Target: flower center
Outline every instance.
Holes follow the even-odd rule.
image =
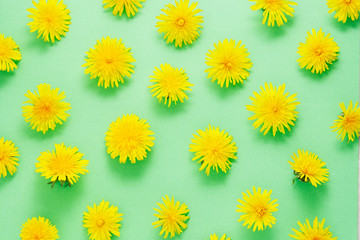
[[[228,61],[225,63],[225,67],[229,69],[232,67],[232,63]]]
[[[273,113],[277,113],[279,111],[279,107],[276,105],[272,107],[272,109]]]
[[[351,4],[352,0],[344,0],[345,4],[349,4],[347,5]]]
[[[44,113],[50,113],[52,112],[52,108],[50,104],[48,103],[50,102],[45,101],[43,102],[39,102],[39,110]]]
[[[168,216],[168,220],[173,221],[175,221],[175,217],[176,219],[175,214],[174,212],[170,212]]]
[[[256,210],[256,214],[260,217],[262,217],[265,213],[265,212],[264,208],[260,207],[257,207]]]
[[[185,21],[184,18],[181,17],[176,20],[176,25],[180,27],[183,27],[185,25]]]
[[[321,48],[319,48],[315,50],[315,54],[318,56],[322,55],[323,52]]]
[[[53,23],[53,19],[54,20],[52,16],[48,15],[50,16],[46,16],[45,19],[46,23],[50,24],[49,25]]]
[[[106,58],[105,61],[108,65],[109,64],[113,63],[113,59],[109,58]]]
[[[356,120],[355,118],[351,116],[347,116],[343,121],[344,125],[348,126],[353,124],[357,121]]]
[[[102,219],[97,219],[96,224],[98,227],[103,227],[105,225],[105,221]]]

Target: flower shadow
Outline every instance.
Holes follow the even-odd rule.
[[[13,69],[15,70],[10,72],[0,71],[0,88],[6,84],[13,78],[15,77],[15,71],[18,69]],[[19,63],[16,64],[19,66]]]
[[[326,79],[332,71],[335,71],[336,67],[336,62],[339,60],[337,59],[329,65],[329,70],[327,70],[321,74],[312,73],[311,70],[303,68],[298,67],[298,71],[301,73],[304,78],[309,79],[314,79],[318,81],[322,81]]]
[[[336,139],[338,140],[338,144],[337,145],[340,151],[346,151],[351,150],[355,148],[358,148],[360,145],[359,139],[355,139],[354,141],[347,142],[347,139],[344,139],[344,140],[342,143],[340,139]]]
[[[82,80],[86,86],[85,87],[90,90],[96,94],[101,96],[106,97],[116,96],[123,88],[127,88],[131,81],[134,79],[124,78],[124,83],[119,83],[119,87],[111,87],[111,86],[106,89],[105,88],[101,86],[97,86],[97,84],[98,78],[94,79],[90,79],[89,75],[83,75]]]
[[[19,168],[21,165],[19,162],[19,166],[17,166],[17,172],[13,173],[13,175],[8,174],[6,177],[4,177],[0,178],[0,191],[2,187],[6,185],[11,183],[19,170]],[[20,159],[18,160],[20,161]]]
[[[314,187],[311,183],[307,182],[302,182],[297,179],[296,178],[293,186],[294,190],[294,192],[299,196],[296,198],[299,202],[295,205],[303,206],[304,210],[305,209],[311,210],[316,209],[321,206],[322,202],[322,201],[326,201],[327,197],[327,183],[325,183],[316,187]]]
[[[162,101],[161,103],[154,97],[152,97],[151,102],[152,102],[151,105],[152,110],[158,114],[165,115],[172,115],[179,114],[183,112],[185,112],[186,107],[188,107],[188,100],[189,102],[191,97],[189,93],[189,99],[185,99],[184,102],[178,102],[176,105],[172,103],[170,107],[169,108],[167,104],[165,105]]]
[[[256,141],[259,142],[261,141],[266,142],[277,142],[281,143],[285,142],[293,135],[297,125],[299,121],[299,118],[297,118],[295,124],[295,126],[291,126],[291,131],[287,131],[289,130],[285,129],[285,134],[281,133],[282,132],[277,131],[275,136],[273,136],[272,131],[272,129],[270,129],[268,133],[265,135],[264,136],[262,132],[260,132],[261,126],[256,129],[254,129],[251,122],[251,129],[252,127],[254,131],[257,131],[256,137]]]
[[[227,98],[233,95],[238,92],[245,87],[244,85],[248,79],[244,80],[244,83],[239,83],[235,85],[231,84],[229,84],[229,87],[225,87],[225,84],[222,88],[220,85],[218,85],[216,81],[212,82],[210,79],[206,79],[208,87],[217,95],[222,98]]]
[[[211,168],[209,175],[205,174],[205,169],[201,171],[199,171],[200,165],[201,167],[200,163],[196,163],[199,161],[192,161],[194,165],[193,175],[198,175],[204,185],[211,185],[211,186],[223,184],[225,183],[231,173],[231,169],[233,167],[231,164],[231,168],[227,171],[227,173],[223,172],[220,168],[217,173],[216,170]],[[236,159],[230,159],[231,163],[233,164],[237,162]],[[189,159],[192,159],[193,155],[193,153],[189,152]]]
[[[153,149],[149,152],[148,150],[147,155],[147,156],[144,160],[133,163],[130,162],[128,158],[125,163],[119,163],[119,157],[114,158],[114,159],[107,153],[105,148],[105,152],[108,165],[112,173],[120,178],[124,181],[134,182],[134,180],[140,180],[144,173],[149,167],[151,161],[151,157]]]
[[[277,26],[276,23],[274,27],[270,26],[267,25],[267,21],[264,25],[258,18],[263,18],[262,13],[260,17],[260,15],[254,14],[254,17],[252,18],[257,18],[252,22],[257,23],[257,31],[264,35],[265,34],[268,39],[277,38],[283,37],[287,32],[287,29],[292,27],[294,23],[295,20],[294,17],[288,17],[287,19],[288,21],[281,26]]]
[[[42,133],[44,132],[39,132],[35,129],[31,129],[30,124],[30,123],[23,121],[25,122],[21,122],[21,128],[23,129],[22,133],[31,138],[34,139],[41,141],[46,141],[50,139],[54,138],[55,135],[61,135],[62,132],[65,131],[65,125],[69,124],[69,119],[66,120],[66,121],[61,124],[57,124],[54,130],[50,129],[44,134]]]
[[[333,26],[339,30],[343,32],[344,32],[350,29],[355,29],[359,27],[360,21],[358,20],[352,21],[351,19],[347,19],[347,21],[345,23],[341,22],[339,22],[336,18],[332,17],[331,22],[332,26]]]
[[[36,49],[42,51],[46,51],[53,47],[57,46],[61,40],[55,40],[55,42],[54,43],[50,42],[46,42],[42,39],[40,38],[36,38],[36,34],[35,36],[34,33],[28,33],[31,34],[30,38],[31,40],[27,42],[26,43],[26,48]],[[61,37],[64,38],[65,38],[65,36]]]
[[[271,228],[266,228],[265,230],[261,231],[253,231],[252,228],[248,229],[245,227],[240,228],[243,229],[242,236],[243,239],[251,240],[255,240],[264,239],[269,240],[274,239],[278,239],[278,238],[274,233],[275,230]],[[277,226],[273,226],[274,229]]]
[[[220,172],[216,172],[216,170],[211,170],[211,171],[208,176],[204,171],[198,171],[198,168],[196,174],[199,174],[202,182],[207,185],[211,185],[211,186],[215,185],[224,184],[229,176],[228,177],[229,173],[230,175],[231,169],[226,172],[228,173],[226,173],[221,170],[218,171]]]
[[[43,216],[55,216],[60,221],[65,221],[67,215],[67,211],[71,211],[72,208],[75,207],[77,202],[81,200],[81,195],[83,195],[87,178],[87,175],[82,175],[78,181],[71,187],[61,187],[59,183],[55,184],[53,189],[49,183],[48,185],[49,179],[42,178],[39,173],[36,173],[35,179],[33,185],[37,186],[33,192],[32,199],[37,203],[34,207],[34,211]],[[50,206],[56,206],[54,207],[48,207]],[[60,208],[63,211],[59,211]]]

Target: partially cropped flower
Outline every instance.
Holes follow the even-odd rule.
[[[225,233],[220,239],[218,236],[219,235],[214,234],[210,236],[210,240],[231,240],[231,238],[227,238]]]
[[[19,46],[18,46],[12,38],[13,37],[5,37],[5,35],[0,33],[0,71],[5,71],[9,72],[15,70],[13,69],[17,69],[17,65],[16,62],[21,60],[21,55]]]
[[[142,8],[141,2],[145,2],[147,0],[103,0],[104,8],[113,8],[113,12],[112,12],[115,17],[117,15],[121,16],[124,11],[125,10],[127,17],[129,17],[133,16],[138,12],[138,8]]]
[[[250,74],[249,71],[252,66],[252,61],[248,58],[249,54],[246,50],[245,45],[241,45],[242,42],[240,41],[236,43],[235,40],[231,40],[225,39],[224,41],[214,45],[215,49],[209,51],[209,53],[206,53],[206,64],[209,68],[204,71],[208,73],[208,78],[212,78],[212,82],[216,81],[222,88],[224,85],[228,88],[229,84],[235,85],[239,83],[243,83],[243,80],[247,79]]]
[[[294,171],[295,178],[297,178],[303,182],[310,182],[314,186],[320,185],[328,180],[329,170],[324,167],[326,163],[319,159],[317,155],[308,151],[298,150],[298,155],[295,154],[291,157],[294,161],[288,161]]]
[[[152,88],[151,91],[153,97],[156,96],[160,103],[164,102],[165,106],[167,104],[169,108],[172,103],[177,104],[177,101],[184,102],[184,99],[188,99],[187,95],[186,95],[185,91],[191,91],[190,87],[194,85],[188,81],[188,77],[183,68],[180,69],[172,67],[170,64],[164,63],[166,64],[161,64],[160,69],[156,67],[153,76],[150,76],[151,79],[150,82],[155,83],[148,88]]]
[[[94,49],[90,48],[89,52],[86,52],[87,58],[85,59],[86,63],[81,66],[86,67],[85,74],[90,74],[90,79],[98,78],[98,86],[103,86],[105,89],[109,87],[119,86],[119,82],[124,83],[124,77],[130,78],[131,74],[134,72],[132,63],[135,62],[131,52],[130,53],[131,48],[126,48],[124,44],[121,39],[113,38],[115,39],[110,39],[110,37],[105,37],[100,41],[98,40],[96,46],[95,44]]]
[[[360,0],[327,0],[327,4],[330,9],[329,12],[330,13],[336,12],[334,18],[337,18],[339,22],[341,22],[345,23],[349,17],[353,21],[357,20],[359,16],[360,8]]]
[[[105,139],[107,148],[107,152],[110,154],[111,158],[119,157],[119,163],[125,163],[129,159],[131,163],[135,163],[138,161],[144,160],[147,156],[147,151],[151,152],[151,148],[154,144],[154,140],[155,138],[151,135],[155,134],[150,130],[150,127],[146,120],[142,119],[135,115],[131,114],[132,115],[125,115],[121,118],[119,117],[116,121],[111,123],[109,129],[106,133]]]
[[[335,41],[331,37],[330,39],[330,34],[326,35],[321,29],[317,32],[312,28],[312,33],[308,32],[308,35],[306,39],[305,43],[300,43],[297,53],[301,56],[297,61],[300,67],[309,70],[313,73],[320,74],[329,69],[329,65],[331,65],[337,58],[339,50],[340,49]]]
[[[338,119],[335,120],[333,126],[331,127],[333,131],[337,131],[338,137],[339,138],[343,141],[347,134],[348,142],[356,140],[354,139],[358,137],[359,137],[360,127],[360,108],[358,107],[358,103],[357,101],[353,107],[353,104],[351,100],[348,108],[346,108],[344,103],[343,102],[339,104],[342,111],[341,115],[338,116]]]
[[[118,207],[114,206],[109,206],[109,202],[105,202],[104,200],[98,205],[94,204],[94,207],[87,206],[89,212],[84,212],[84,216],[83,225],[88,230],[89,240],[110,240],[112,235],[119,237],[121,232],[119,230],[121,226],[120,221],[124,219],[122,217],[123,215],[118,212]]]
[[[69,185],[71,187],[80,178],[80,174],[84,175],[84,174],[89,172],[86,167],[90,161],[82,159],[84,154],[78,152],[78,147],[67,147],[63,144],[55,144],[55,149],[51,153],[49,150],[41,153],[37,160],[36,167],[36,172],[41,173],[41,175],[50,180],[49,184],[52,184],[52,188],[56,182],[60,182],[61,186],[65,186]]]
[[[175,0],[175,5],[171,4],[166,5],[166,8],[161,10],[165,13],[155,18],[159,19],[156,25],[160,34],[164,33],[164,37],[167,41],[167,43],[171,43],[175,42],[175,47],[182,47],[184,43],[184,45],[189,45],[193,43],[199,36],[201,31],[200,30],[201,26],[200,23],[203,23],[203,17],[196,15],[203,10],[197,9],[197,2],[189,3],[189,0]]]
[[[298,221],[300,228],[299,230],[293,229],[292,230],[294,231],[294,235],[290,234],[288,235],[291,237],[298,240],[336,240],[337,238],[338,237],[333,237],[331,232],[329,231],[329,227],[324,228],[325,219],[324,219],[320,222],[316,216],[313,222],[313,226],[312,227],[308,219],[306,219],[306,223],[303,224]]]
[[[28,219],[22,226],[21,232],[20,235],[21,240],[55,240],[59,239],[58,232],[55,225],[52,225],[50,221],[47,219],[43,217],[39,217],[37,218],[33,217],[32,219]]]
[[[287,22],[286,14],[287,15],[293,17],[294,10],[293,6],[297,5],[297,3],[292,1],[284,0],[248,0],[256,2],[251,8],[253,11],[261,9],[264,11],[263,14],[263,19],[262,24],[265,24],[267,20],[268,22],[268,26],[270,26],[274,27],[276,22],[276,26],[280,26]]]
[[[31,129],[35,129],[39,132],[43,132],[44,134],[50,129],[54,130],[57,124],[61,124],[66,120],[69,114],[65,112],[71,109],[70,104],[63,101],[65,97],[65,93],[63,92],[59,93],[59,88],[51,89],[51,85],[43,83],[37,86],[38,92],[34,91],[34,94],[30,90],[24,95],[29,99],[23,103],[27,103],[31,104],[22,107],[23,111],[23,115],[26,122],[30,122]]]
[[[14,144],[12,141],[8,140],[5,141],[3,137],[1,138],[0,139],[0,177],[6,177],[8,172],[11,176],[12,175],[17,171],[18,162],[18,158],[19,154],[18,149]]]
[[[204,129],[206,131],[200,130],[197,131],[198,135],[194,134],[194,139],[191,139],[192,143],[190,145],[190,152],[196,153],[192,160],[197,161],[201,164],[199,171],[205,169],[205,173],[209,175],[211,169],[218,171],[219,167],[225,174],[230,168],[231,162],[230,160],[236,159],[237,148],[233,140],[232,136],[228,134],[225,130],[220,131],[218,127],[212,127],[210,124],[209,127]]]
[[[171,238],[180,234],[187,228],[187,224],[185,223],[190,217],[188,216],[189,210],[185,203],[181,204],[178,200],[175,204],[173,196],[170,200],[167,195],[163,200],[164,204],[160,203],[157,203],[160,209],[153,209],[158,212],[153,215],[160,220],[153,222],[154,228],[161,227],[160,236],[164,234],[164,238],[167,238],[169,234]]]
[[[277,88],[270,84],[265,83],[265,87],[261,87],[260,93],[253,92],[254,96],[249,98],[253,101],[252,105],[246,105],[247,110],[254,112],[253,116],[248,119],[251,120],[256,120],[253,125],[255,129],[262,125],[260,130],[265,136],[271,128],[274,137],[278,131],[285,134],[285,128],[290,131],[290,126],[294,126],[297,116],[296,106],[301,103],[296,102],[296,94],[288,96],[290,93],[284,93],[285,89],[285,83]]]
[[[27,17],[34,19],[28,24],[30,27],[30,32],[38,32],[37,38],[41,37],[46,42],[52,41],[50,42],[55,43],[55,39],[60,40],[63,35],[64,37],[69,29],[70,21],[71,19],[69,10],[62,0],[39,0],[38,3],[33,0],[34,7],[26,10],[32,14]]]
[[[242,193],[243,197],[243,200],[238,199],[239,205],[236,206],[240,209],[235,210],[242,213],[238,221],[244,221],[243,226],[247,226],[248,229],[253,226],[253,231],[266,229],[268,227],[272,228],[276,221],[276,218],[271,214],[279,209],[277,209],[278,204],[276,199],[272,200],[270,196],[272,192],[272,190],[269,191],[265,190],[262,193],[260,186],[257,191],[255,187],[253,187],[253,193],[247,190],[247,193]]]

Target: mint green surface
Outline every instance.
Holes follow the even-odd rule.
[[[155,29],[156,19],[164,5],[172,1],[147,1],[134,18],[113,16],[110,10],[104,10],[100,1],[64,0],[71,12],[72,23],[66,37],[53,44],[44,42],[29,31],[26,9],[32,7],[31,1],[16,0],[4,1],[0,3],[0,32],[13,37],[20,47],[23,58],[13,73],[0,73],[0,137],[14,141],[20,152],[18,171],[12,176],[0,179],[0,239],[19,239],[20,227],[28,218],[42,216],[49,218],[59,231],[60,239],[69,240],[87,239],[87,231],[82,226],[82,217],[87,205],[97,204],[104,199],[117,206],[124,215],[119,239],[158,239],[159,230],[152,227],[154,208],[166,194],[188,205],[190,210],[188,227],[178,239],[209,239],[210,233],[227,234],[233,239],[260,240],[286,240],[292,228],[298,228],[297,221],[313,220],[315,216],[326,219],[326,224],[338,239],[356,240],[357,224],[357,142],[347,144],[337,139],[330,127],[340,112],[339,102],[357,101],[359,96],[359,22],[338,23],[328,11],[325,0],[302,0],[295,8],[295,16],[280,28],[271,28],[261,24],[263,12],[250,10],[251,2],[244,0],[213,1],[198,0],[205,20],[201,36],[192,46],[178,49],[164,41]],[[264,136],[252,127],[253,122],[246,119],[252,115],[245,108],[253,91],[259,91],[264,82],[272,82],[275,86],[286,83],[286,92],[298,94],[299,116],[295,126],[285,135],[280,134],[274,138],[270,135]],[[105,90],[97,87],[97,81],[84,74],[83,64],[86,52],[100,39],[107,36],[122,38],[126,46],[131,47],[135,60],[135,74],[118,88]],[[133,113],[147,120],[155,134],[155,144],[147,159],[136,164],[121,165],[107,155],[104,139],[109,124],[119,116]],[[222,89],[215,83],[210,83],[205,72],[205,53],[224,38],[240,40],[246,45],[253,63],[250,76],[243,85]],[[198,170],[199,165],[192,161],[189,146],[193,133],[210,125],[221,127],[231,134],[238,147],[237,158],[228,174],[212,174],[208,177]],[[34,91],[40,83],[48,83],[66,93],[66,100],[72,107],[68,121],[44,135],[30,129],[22,116],[21,105],[26,100],[24,93],[28,90]],[[54,149],[54,142],[77,147],[90,162],[89,171],[71,188],[62,188],[57,184],[52,190],[46,180],[35,172],[35,161],[42,151]],[[237,222],[239,215],[236,211],[237,199],[252,186],[273,190],[272,197],[278,199],[279,211],[274,213],[276,225],[261,232],[253,232]],[[311,28],[330,33],[340,47],[339,59],[321,76],[299,69],[297,48]],[[153,69],[163,63],[185,68],[193,87],[186,102],[170,108],[160,104],[152,97],[148,88]],[[329,182],[317,188],[298,181],[292,186],[293,173],[287,161],[297,149],[311,150],[326,162],[331,175]]]

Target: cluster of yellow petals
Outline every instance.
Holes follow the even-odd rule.
[[[286,0],[248,0],[256,2],[251,8],[253,11],[261,9],[264,11],[263,14],[263,19],[262,24],[265,24],[267,20],[268,22],[268,26],[270,26],[274,27],[276,22],[276,26],[280,26],[287,22],[286,14],[287,15],[293,17],[294,9],[292,6],[297,5],[297,3],[292,1]]]
[[[160,236],[164,234],[164,238],[167,238],[170,233],[170,238],[171,238],[178,234],[182,234],[183,230],[187,228],[187,224],[185,222],[191,217],[187,216],[189,210],[185,203],[181,204],[178,200],[175,204],[173,196],[170,201],[169,196],[165,196],[165,198],[162,198],[164,203],[157,203],[160,209],[153,209],[157,212],[153,215],[160,220],[153,222],[154,228],[161,227]]]
[[[165,106],[167,103],[169,108],[173,102],[176,105],[178,101],[184,102],[184,99],[189,99],[185,91],[191,91],[191,86],[194,86],[188,81],[188,77],[184,69],[173,68],[170,64],[164,63],[166,64],[161,64],[160,69],[156,67],[153,76],[150,76],[152,84],[149,88],[151,88],[152,96],[156,96],[160,103],[164,102]]]
[[[253,227],[253,231],[259,230],[263,230],[275,224],[276,218],[271,214],[279,209],[277,209],[278,204],[276,199],[271,200],[271,196],[272,190],[264,190],[262,193],[260,186],[257,190],[254,186],[252,194],[248,189],[246,193],[242,193],[244,199],[237,199],[240,205],[236,206],[239,208],[235,211],[242,213],[238,221],[244,221],[243,226],[247,225],[247,229]]]
[[[313,73],[320,74],[329,69],[329,65],[331,65],[337,58],[339,50],[340,49],[335,41],[331,37],[330,39],[330,34],[325,35],[321,28],[317,33],[313,28],[310,34],[308,31],[305,43],[300,43],[298,49],[298,53],[301,57],[297,60],[301,68],[305,68]]]
[[[127,16],[127,17],[131,17],[135,15],[138,11],[138,8],[142,8],[142,6],[141,2],[145,2],[147,0],[103,0],[104,7],[105,9],[109,8],[113,8],[113,10],[112,12],[114,16],[118,15],[121,16],[124,11],[124,9]]]
[[[359,16],[360,10],[360,0],[327,0],[327,4],[330,9],[329,12],[330,13],[336,12],[334,18],[338,19],[339,22],[341,22],[345,23],[349,17],[352,21],[353,21],[357,20]]]
[[[33,1],[34,7],[26,10],[32,14],[27,17],[34,19],[28,24],[30,27],[30,32],[38,32],[37,38],[41,37],[46,42],[50,41],[54,44],[55,39],[60,40],[62,36],[65,36],[67,31],[69,30],[69,26],[71,23],[70,11],[67,7],[63,2],[63,0],[39,0],[39,3]]]
[[[171,4],[166,5],[166,8],[161,10],[165,13],[157,17],[158,21],[156,25],[160,34],[164,33],[164,37],[167,41],[167,43],[171,43],[175,42],[175,47],[182,47],[184,43],[184,45],[190,45],[199,37],[200,33],[201,23],[203,23],[203,16],[196,15],[203,10],[197,9],[197,2],[192,2],[190,5],[189,0],[175,0],[175,5]]]
[[[123,220],[122,216],[124,215],[118,212],[118,207],[114,206],[110,206],[109,202],[103,200],[99,205],[94,204],[94,207],[87,206],[88,212],[84,212],[83,222],[83,226],[88,229],[89,240],[111,240],[112,235],[119,237],[121,232],[119,230],[121,226],[120,221]]]
[[[5,37],[5,35],[0,33],[0,71],[5,71],[9,72],[15,70],[13,69],[17,69],[17,65],[16,62],[21,60],[21,55],[19,46],[16,44],[12,37]]]

